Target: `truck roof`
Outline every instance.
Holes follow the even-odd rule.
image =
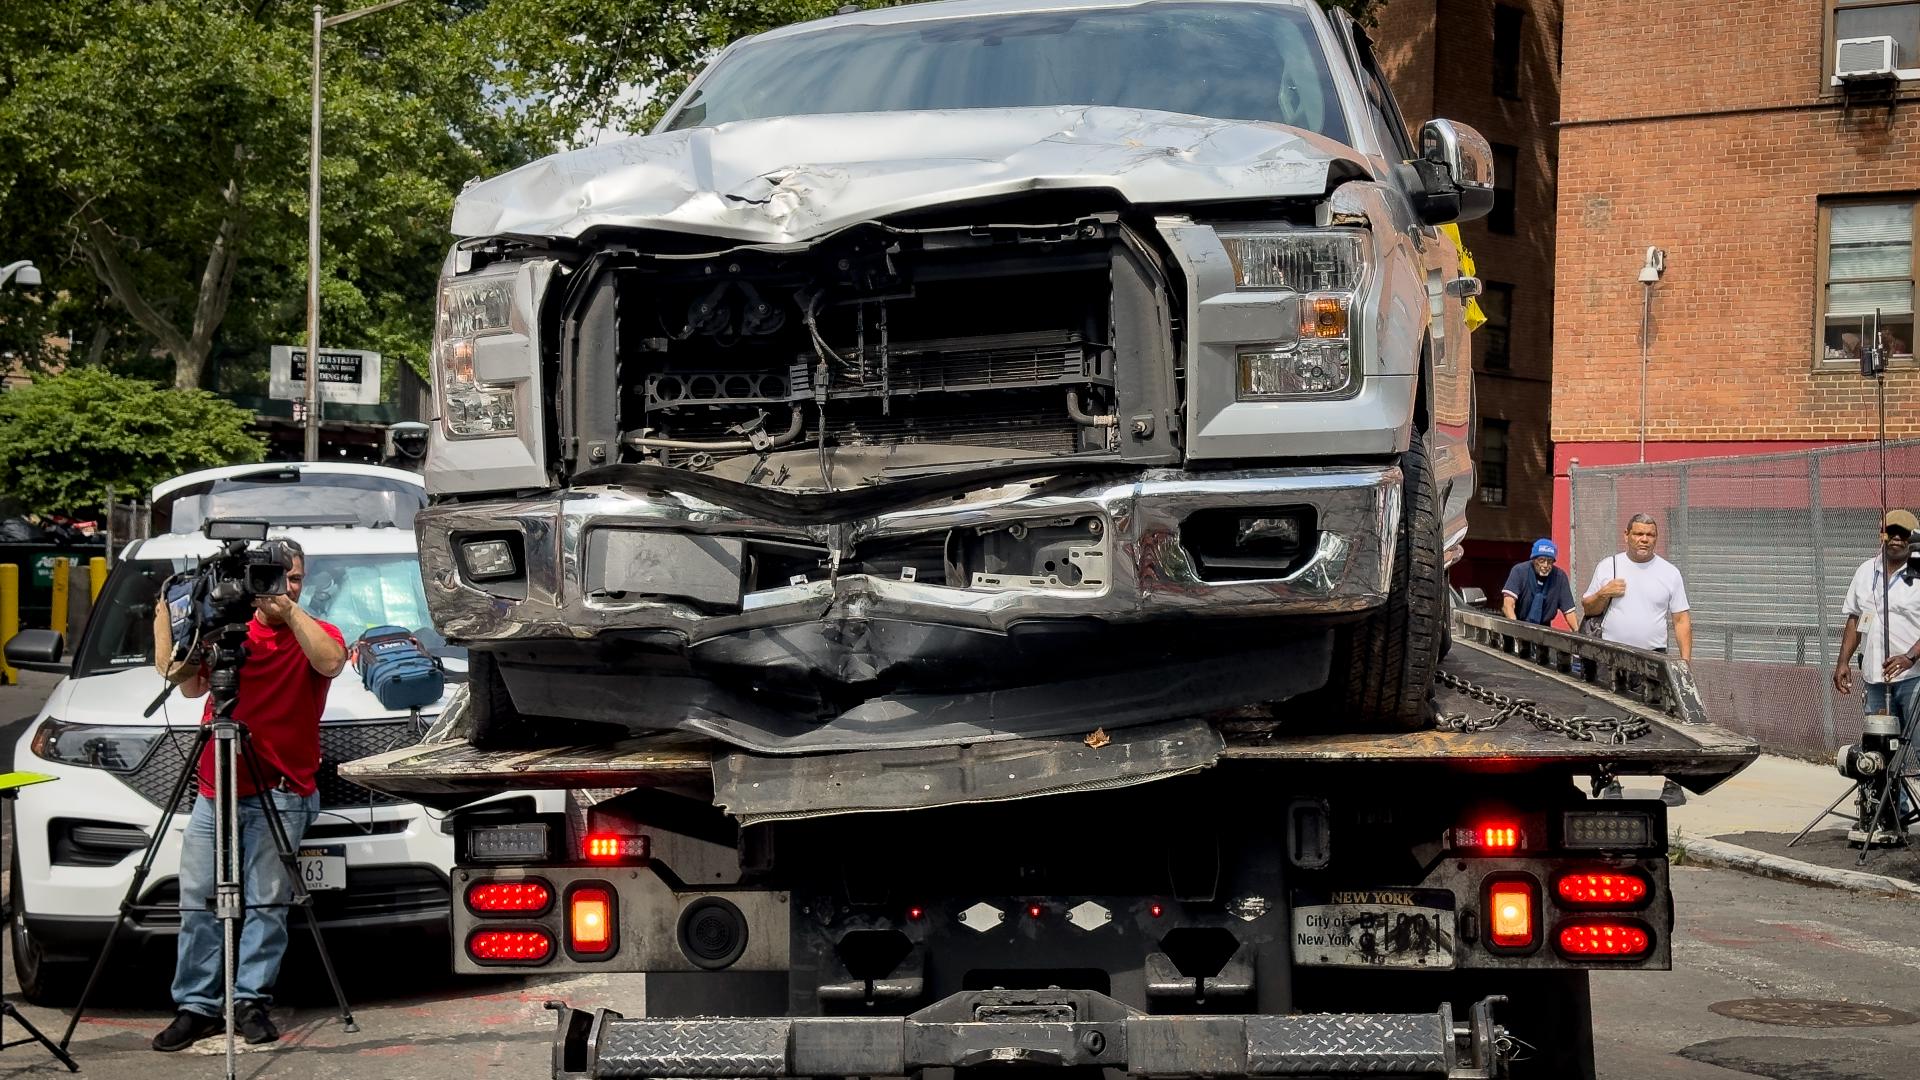
[[[761,41],[802,34],[825,27],[847,25],[894,25],[1005,14],[1054,12],[1087,9],[1115,9],[1163,4],[1239,3],[1302,8],[1316,6],[1303,0],[938,0],[931,2],[868,9],[783,26],[755,35],[751,40]]]

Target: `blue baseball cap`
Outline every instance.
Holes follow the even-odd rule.
[[[1557,560],[1557,546],[1549,539],[1543,538],[1536,541],[1533,546],[1530,558],[1546,557]]]

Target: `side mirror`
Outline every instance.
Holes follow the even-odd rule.
[[[4,645],[4,657],[10,666],[21,669],[66,674],[70,665],[63,660],[64,636],[60,632],[48,629],[21,630]]]
[[[1423,125],[1420,136],[1420,158],[1408,163],[1417,175],[1422,199],[1419,216],[1428,224],[1475,220],[1489,214],[1494,202],[1494,167],[1491,146],[1473,127],[1438,118]]]
[[[1470,586],[1461,589],[1461,598],[1464,604],[1470,607],[1485,607],[1488,603],[1488,597],[1484,590],[1478,587]]]

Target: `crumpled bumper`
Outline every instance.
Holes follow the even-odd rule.
[[[465,643],[590,639],[610,632],[663,630],[682,635],[691,643],[763,628],[852,620],[886,620],[1002,632],[1022,622],[1050,619],[1137,623],[1176,618],[1358,613],[1379,606],[1386,597],[1400,509],[1397,467],[1254,470],[1203,474],[1159,469],[1119,483],[1105,481],[1074,487],[1020,483],[994,486],[845,522],[815,525],[774,522],[687,494],[605,487],[575,489],[538,498],[436,506],[418,515],[424,576],[435,624],[451,639]],[[1087,518],[1103,522],[1105,575],[1096,587],[930,584],[906,578],[844,573],[742,593],[731,605],[702,591],[695,596],[639,595],[594,578],[619,573],[605,552],[655,560],[665,579],[687,581],[672,553],[629,544],[633,536],[812,545],[836,563],[860,546],[1045,521]],[[1208,580],[1193,554],[1181,545],[1181,523],[1201,510],[1276,506],[1310,508],[1316,525],[1311,554],[1281,576],[1260,580]],[[506,587],[471,581],[454,556],[457,537],[515,535],[524,546],[524,575]]]

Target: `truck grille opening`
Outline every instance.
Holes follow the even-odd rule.
[[[563,437],[588,446],[583,461],[645,463],[710,472],[728,479],[799,491],[874,483],[908,472],[1040,455],[1107,454],[1122,449],[1122,414],[1160,415],[1167,404],[1150,405],[1124,369],[1168,368],[1153,385],[1167,385],[1175,349],[1166,323],[1143,331],[1141,318],[1115,318],[1122,263],[1133,311],[1145,277],[1118,221],[1104,216],[1063,225],[892,232],[875,227],[851,232],[798,252],[740,251],[709,259],[608,256],[603,273],[571,309]]]

